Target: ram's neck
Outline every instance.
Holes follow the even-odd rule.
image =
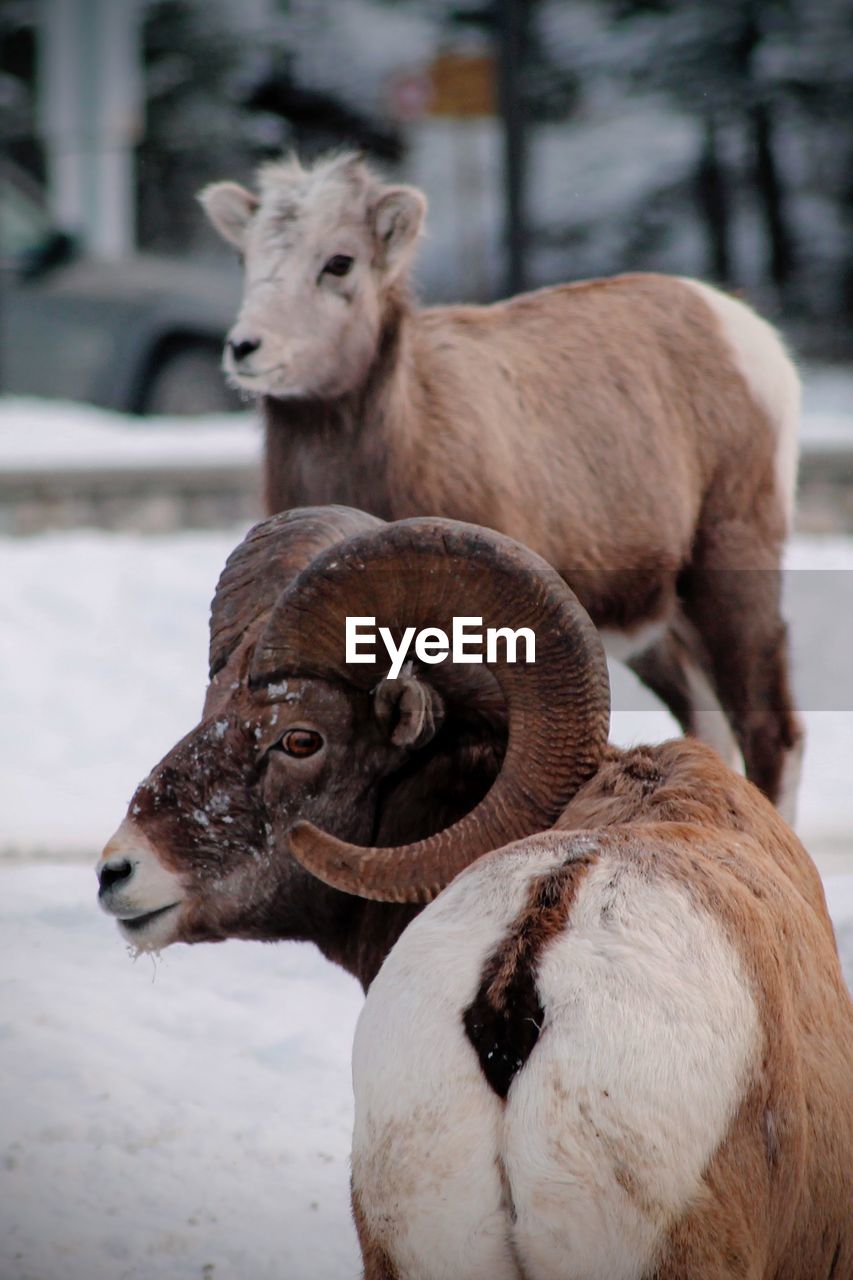
[[[369,988],[388,954],[408,925],[424,907],[417,904],[396,904],[362,901],[353,903],[352,916],[346,937],[317,943],[325,957],[344,968],[358,980],[365,991]]]
[[[264,397],[265,443],[264,503],[268,514],[300,506],[333,503],[359,508],[389,520],[398,514],[392,509],[388,425],[393,422],[396,430],[407,418],[405,407],[411,397],[412,363],[410,358],[412,314],[408,297],[404,293],[389,301],[375,356],[365,379],[355,392],[334,400],[280,400]]]
[[[457,822],[483,799],[498,775],[505,749],[505,726],[490,715],[465,725],[449,722],[423,754],[388,780],[380,790],[379,805],[370,842],[380,846],[406,844],[425,838]],[[327,958],[345,968],[367,989],[398,938],[422,906],[366,901],[328,889],[324,912],[316,918],[311,938]],[[315,892],[314,901],[322,900]]]

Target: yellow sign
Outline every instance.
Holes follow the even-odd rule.
[[[467,117],[492,115],[496,113],[497,103],[494,60],[489,54],[473,55],[448,52],[438,56],[431,65],[428,72],[432,87],[432,96],[428,110],[431,115],[454,117]]]

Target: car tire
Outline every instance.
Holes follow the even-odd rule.
[[[220,350],[212,345],[196,343],[169,348],[156,359],[144,386],[140,412],[147,415],[179,416],[229,412],[241,408],[240,398],[227,385],[222,371]]]

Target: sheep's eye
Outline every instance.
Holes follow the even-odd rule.
[[[304,758],[311,756],[317,752],[323,745],[323,737],[318,733],[310,730],[300,729],[292,729],[283,735],[279,745],[283,752],[293,757]]]
[[[337,277],[341,277],[347,275],[353,266],[354,260],[351,256],[340,254],[336,254],[331,257],[324,266],[323,271]]]

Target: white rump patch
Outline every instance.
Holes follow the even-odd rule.
[[[540,849],[527,840],[521,852],[487,857],[459,876],[408,928],[392,950],[371,987],[356,1030],[353,1059],[355,1118],[352,1163],[353,1180],[369,1229],[408,1280],[521,1280],[513,1254],[497,1156],[502,1144],[503,1104],[487,1084],[463,1028],[462,1013],[477,994],[485,961],[525,903],[529,880],[556,865],[563,855]]]
[[[737,954],[717,921],[691,901],[686,889],[656,873],[652,859],[642,871],[606,850],[582,880],[566,929],[540,956],[538,989],[545,1013],[542,1036],[502,1104],[486,1082],[463,1028],[462,1013],[477,992],[483,966],[527,898],[530,880],[594,844],[594,837],[568,835],[557,844],[535,836],[473,865],[415,920],[393,949],[368,996],[357,1030],[354,1060],[356,1113],[352,1174],[370,1230],[408,1280],[521,1280],[640,1280],[652,1267],[670,1225],[701,1191],[702,1175],[736,1112],[762,1043],[757,1011]]]
[[[744,303],[707,284],[682,276],[681,281],[697,292],[717,316],[733,354],[736,365],[758,403],[769,416],[776,432],[776,471],[778,491],[784,505],[787,527],[791,527],[795,498],[798,460],[801,387],[799,376],[777,330]]]
[[[517,1212],[515,1240],[528,1280],[637,1280],[649,1273],[667,1228],[701,1191],[703,1172],[726,1133],[741,1100],[761,1043],[758,1013],[739,959],[718,921],[693,903],[686,889],[654,872],[605,856],[582,881],[565,931],[540,960],[538,987],[546,1024],[538,1045],[509,1093],[504,1158]]]

